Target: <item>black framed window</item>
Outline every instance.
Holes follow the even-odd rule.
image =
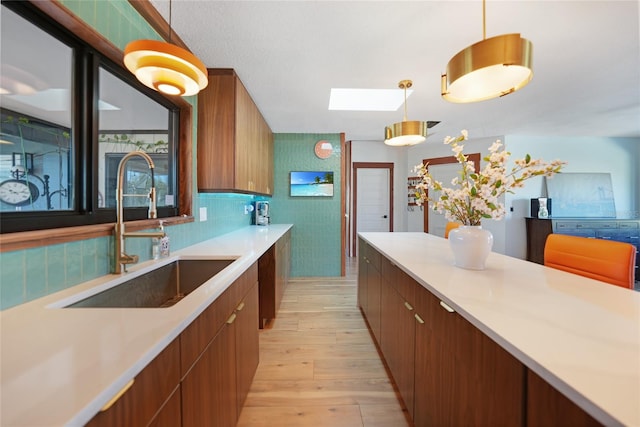
[[[113,63],[80,40],[43,16],[26,2],[2,1],[0,53],[0,229],[2,233],[102,223],[115,221],[115,177],[119,160],[128,152],[138,150],[147,152],[154,158],[158,212],[159,217],[177,216],[178,212],[177,160],[178,156],[177,144],[179,109],[166,98],[140,84],[122,65]],[[148,193],[151,180],[149,169],[135,157],[127,163],[125,171],[126,194],[139,194],[143,197],[125,197],[125,220],[147,218],[148,201],[143,196]]]

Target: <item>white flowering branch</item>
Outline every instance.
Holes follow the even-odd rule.
[[[434,179],[428,171],[428,164],[414,166],[414,172],[422,179],[416,186],[415,198],[418,205],[431,202],[433,210],[445,214],[447,219],[464,225],[479,226],[482,219],[502,219],[505,214],[505,207],[498,199],[506,192],[513,193],[512,188],[522,188],[526,180],[535,176],[545,176],[550,177],[560,172],[566,162],[557,160],[547,163],[540,159],[533,159],[527,154],[525,158],[514,160],[515,166],[508,172],[505,166],[511,154],[505,150],[499,151],[503,145],[499,139],[489,147],[489,154],[482,159],[487,163],[480,172],[476,172],[474,163],[463,154],[464,146],[461,142],[468,139],[468,131],[464,130],[455,138],[447,136],[443,143],[450,145],[456,159],[462,166],[459,176],[450,181],[454,188],[444,187],[442,183]],[[440,193],[437,198],[429,196],[429,190]]]

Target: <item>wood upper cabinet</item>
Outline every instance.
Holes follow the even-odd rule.
[[[198,94],[198,145],[197,150],[198,168],[198,191],[203,192],[239,192],[271,195],[273,191],[273,133],[234,70],[230,69],[208,69],[209,85]]]

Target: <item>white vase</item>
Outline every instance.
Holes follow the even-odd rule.
[[[493,243],[493,236],[490,231],[482,229],[482,226],[461,226],[450,231],[448,239],[454,255],[455,265],[462,268],[474,270],[481,270],[485,269],[485,263],[488,256],[491,251]]]

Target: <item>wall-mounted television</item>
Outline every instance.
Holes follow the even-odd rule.
[[[295,197],[330,197],[334,195],[334,184],[333,180],[334,174],[332,171],[290,171],[290,196]]]

